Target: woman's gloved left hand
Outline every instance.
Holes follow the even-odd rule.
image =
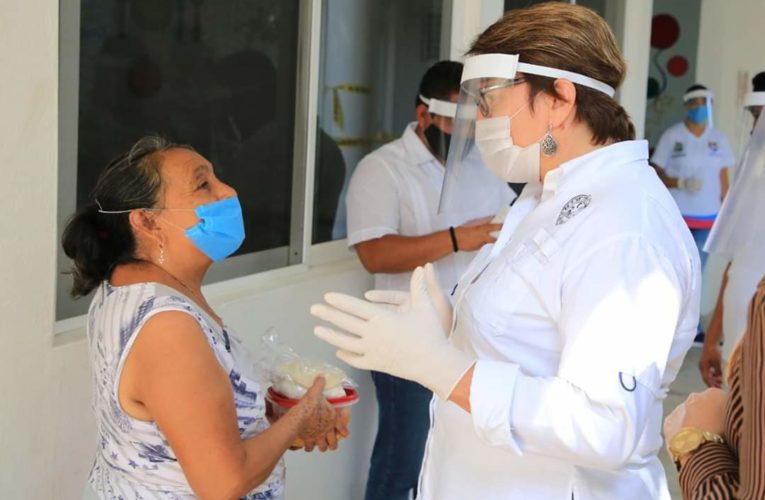
[[[338,348],[337,357],[354,367],[382,372],[419,383],[446,400],[456,385],[476,360],[452,345],[445,336],[443,321],[436,309],[428,289],[424,268],[418,267],[412,274],[408,307],[396,308],[370,302],[344,294],[330,293],[325,295],[326,304],[318,304],[311,307],[311,313],[318,318],[326,321],[345,332],[319,326],[314,331],[316,336]]]

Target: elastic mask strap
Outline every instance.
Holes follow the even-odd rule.
[[[140,207],[130,209],[118,210],[104,210],[102,206],[96,198],[94,201],[98,208],[98,212],[104,214],[120,214],[129,213],[135,210],[154,211],[195,211],[195,208],[162,208]]]
[[[530,106],[531,104],[543,91],[539,90],[534,96],[531,100],[526,102],[526,104],[517,110],[511,115],[508,117],[511,119],[513,118],[523,110]]]
[[[159,214],[158,218],[162,219],[164,222],[170,225],[175,227],[180,230],[184,232],[191,228],[184,228],[172,222],[166,218],[160,215]],[[190,226],[193,227],[195,226]]]

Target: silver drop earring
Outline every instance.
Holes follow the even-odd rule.
[[[164,249],[164,245],[160,245],[160,251],[158,260],[158,264],[163,265],[165,262],[165,256]]]
[[[548,125],[548,130],[540,143],[540,147],[541,151],[545,156],[549,157],[554,156],[557,151],[558,147],[558,143],[554,138],[551,133],[552,127]]]

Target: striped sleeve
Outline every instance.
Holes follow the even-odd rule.
[[[762,280],[750,305],[747,332],[742,340],[741,351],[741,391],[743,407],[743,416],[739,454],[741,488],[739,494],[741,499],[765,499],[765,493],[765,413],[765,280]]]
[[[738,457],[725,443],[707,443],[691,456],[680,471],[680,483],[684,500],[720,500],[735,499],[758,500],[765,499],[765,401],[765,322],[765,279],[762,280],[750,304],[747,330],[730,362],[740,365],[733,367],[732,388],[731,395],[741,399],[730,403],[726,417],[738,444]]]
[[[734,499],[738,488],[738,465],[735,455],[726,444],[709,442],[703,445],[697,452],[692,454],[680,471],[679,480],[684,500],[723,500]]]

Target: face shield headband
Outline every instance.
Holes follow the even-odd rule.
[[[451,138],[451,134],[445,132],[432,122],[423,132],[427,141],[429,148],[436,158],[443,163],[447,160]],[[420,94],[418,97],[421,102],[428,106],[428,113],[453,120],[456,114],[457,107],[456,103],[435,98],[428,98]]]
[[[417,96],[421,102],[427,106],[429,113],[453,119],[455,117],[457,109],[457,104],[453,102],[432,98],[427,98],[420,94]]]

